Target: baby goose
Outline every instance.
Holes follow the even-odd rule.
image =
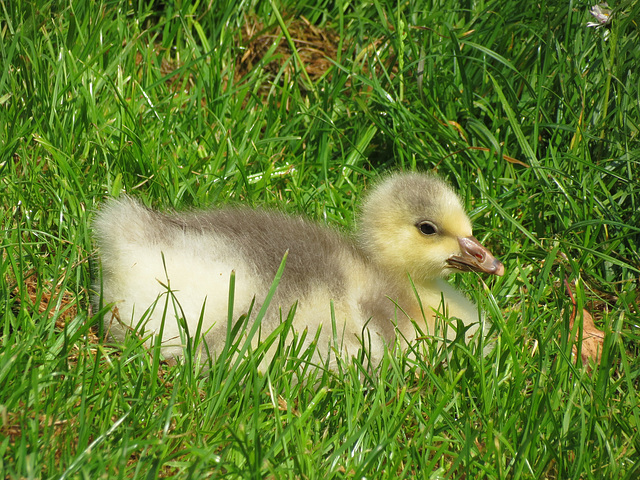
[[[113,305],[112,315],[105,315],[105,328],[120,342],[128,329],[144,318],[146,332],[159,333],[164,318],[162,354],[166,357],[178,357],[184,354],[177,317],[183,317],[192,336],[202,318],[203,338],[213,356],[221,351],[226,339],[230,272],[236,271],[234,318],[247,313],[254,298],[253,318],[264,300],[285,252],[289,251],[285,269],[261,327],[263,337],[275,329],[293,304],[298,303],[292,326],[297,333],[309,328],[306,343],[311,343],[320,327],[315,359],[325,359],[333,342],[331,302],[343,356],[355,355],[363,344],[360,338],[368,328],[367,343],[373,363],[380,361],[385,345],[393,345],[397,337],[404,343],[416,340],[415,320],[424,333],[433,333],[435,319],[444,297],[446,314],[461,319],[472,334],[477,328],[478,308],[443,279],[453,271],[474,271],[502,275],[505,267],[473,237],[471,224],[452,188],[435,176],[417,173],[399,173],[388,176],[373,189],[363,204],[356,239],[346,237],[333,230],[296,216],[240,207],[226,207],[209,211],[163,214],[146,208],[127,196],[107,203],[98,214],[93,226],[102,261],[102,302]],[[165,312],[168,287],[176,299]]]

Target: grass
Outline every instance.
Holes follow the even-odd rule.
[[[7,478],[356,478],[635,479],[640,473],[639,339],[640,203],[639,2],[610,2],[615,13],[610,28],[588,28],[590,2],[453,1],[295,2],[60,2],[40,0],[33,2],[0,1],[0,223],[0,476]],[[453,280],[486,311],[493,351],[482,358],[479,345],[453,344],[448,350],[420,343],[414,356],[392,351],[373,375],[365,368],[367,355],[340,363],[337,374],[305,370],[299,339],[289,346],[272,337],[280,352],[264,376],[254,370],[264,350],[248,351],[243,362],[220,361],[200,375],[190,363],[170,366],[133,336],[122,346],[104,341],[99,310],[89,304],[95,260],[89,224],[94,211],[104,198],[125,191],[154,206],[182,208],[234,202],[277,206],[349,229],[364,188],[384,171],[395,169],[434,170],[457,187],[474,221],[476,235],[504,261],[508,271],[500,280],[461,275]],[[572,357],[569,322],[573,306],[562,282],[574,284],[578,312],[585,306],[606,333],[601,364],[588,370]]]

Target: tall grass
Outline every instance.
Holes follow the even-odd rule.
[[[610,2],[614,12],[610,27],[586,28],[592,2],[430,0],[355,2],[222,1],[218,2],[37,2],[0,1],[0,224],[0,471],[5,478],[220,478],[509,478],[636,479],[640,470],[638,275],[640,270],[639,3],[630,1]],[[92,214],[104,198],[124,191],[163,209],[238,202],[275,206],[348,229],[353,225],[356,206],[370,180],[393,168],[436,171],[457,187],[473,219],[476,235],[506,262],[507,274],[498,280],[465,275],[453,280],[477,302],[491,324],[489,355],[479,355],[484,345],[455,342],[448,349],[420,341],[411,356],[392,349],[374,373],[367,368],[366,347],[358,358],[338,362],[337,373],[305,367],[313,352],[300,350],[302,332],[288,345],[276,335],[267,340],[279,351],[264,376],[255,369],[266,348],[246,349],[243,361],[232,362],[233,340],[222,360],[202,369],[190,362],[171,366],[135,335],[119,346],[106,341],[99,318],[106,311],[90,304],[91,275],[98,271],[90,231]],[[606,334],[601,365],[585,369],[573,355],[569,322],[574,308],[562,282],[572,283],[579,313],[585,306]]]

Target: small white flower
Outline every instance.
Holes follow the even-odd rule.
[[[592,7],[590,12],[593,17],[598,21],[596,22],[588,22],[586,27],[594,27],[598,28],[607,25],[611,22],[611,16],[612,11],[609,7],[607,2],[603,2]]]

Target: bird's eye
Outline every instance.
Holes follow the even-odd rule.
[[[426,221],[421,221],[416,225],[422,234],[427,235],[435,235],[437,232],[437,228],[432,222]]]

